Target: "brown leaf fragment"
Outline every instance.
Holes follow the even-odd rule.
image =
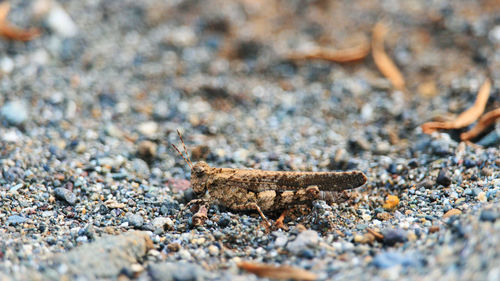
[[[12,40],[21,41],[26,42],[24,41],[29,41],[39,36],[41,32],[36,28],[30,28],[26,30],[17,27],[10,24],[7,19],[7,16],[10,10],[10,4],[6,1],[0,3],[0,36]]]
[[[385,236],[378,231],[374,230],[370,228],[366,228],[366,231],[369,233],[374,236],[377,241],[382,241],[384,237]]]
[[[461,113],[456,119],[452,121],[442,122],[428,122],[421,125],[424,134],[430,134],[440,129],[450,130],[451,129],[459,129],[467,126],[471,124],[479,118],[483,113],[490,94],[491,86],[491,81],[487,79],[480,88],[477,95],[475,102],[473,106]]]
[[[344,49],[337,50],[333,50],[328,48],[320,47],[315,48],[305,51],[301,52],[297,51],[289,55],[288,58],[292,60],[319,59],[333,62],[342,63],[348,63],[358,61],[364,59],[369,53],[370,49],[370,45],[368,42],[364,42],[359,45]]]
[[[277,266],[260,263],[246,262],[242,262],[237,264],[239,268],[243,270],[254,274],[262,278],[266,278],[284,280],[315,280],[318,278],[316,274],[300,268],[289,266]]]
[[[372,54],[374,61],[376,65],[380,71],[393,85],[396,89],[401,90],[405,90],[405,81],[401,73],[395,64],[392,60],[386,53],[384,47],[384,39],[388,31],[388,28],[380,22],[374,26],[372,34]]]
[[[499,118],[500,120],[500,108],[491,111],[485,114],[480,118],[478,122],[473,128],[468,131],[461,134],[461,140],[466,141],[466,140],[470,140],[478,136],[482,132],[490,126],[494,124]]]

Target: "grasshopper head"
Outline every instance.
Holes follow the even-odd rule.
[[[202,195],[206,192],[207,186],[207,182],[209,175],[208,171],[210,170],[210,167],[206,162],[200,161],[193,166],[191,172],[191,183],[194,193],[198,196]]]

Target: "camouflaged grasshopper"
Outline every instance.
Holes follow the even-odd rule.
[[[191,200],[187,205],[203,202],[211,204],[215,203],[236,211],[243,211],[256,210],[269,226],[270,225],[263,211],[288,210],[292,205],[305,204],[310,204],[315,200],[320,199],[320,191],[337,192],[358,187],[364,184],[367,180],[366,176],[360,171],[338,172],[304,172],[282,171],[271,171],[244,169],[220,168],[210,167],[206,162],[200,161],[193,165],[189,157],[185,144],[179,131],[177,131],[183,146],[186,156],[172,143],[174,148],[188,164],[191,170],[191,186],[198,199]],[[206,207],[202,213],[198,212],[192,219],[201,219],[201,225],[206,217]]]

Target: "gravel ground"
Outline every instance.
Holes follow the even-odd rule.
[[[486,111],[500,107],[500,6],[497,1],[309,1],[155,1],[41,1],[11,1],[10,21],[21,27],[37,26],[44,31],[40,37],[25,43],[0,39],[0,280],[258,280],[257,276],[238,270],[237,263],[247,261],[298,267],[315,273],[320,280],[497,280],[500,275],[500,123],[469,144],[459,142],[460,129],[425,135],[418,126],[436,117],[449,118],[470,107],[483,80],[490,76],[494,84]],[[233,212],[212,204],[204,226],[193,226],[191,209],[176,217],[180,209],[194,196],[189,184],[190,168],[169,146],[180,143],[175,130],[181,129],[193,161],[206,160],[211,166],[296,171],[363,170],[369,181],[362,187],[293,210],[284,222],[290,230],[265,230],[259,216],[252,212]],[[370,56],[355,64],[339,64],[323,61],[292,61],[286,58],[287,51],[316,44],[344,49],[369,36],[373,25],[383,19],[390,28],[385,47],[405,76],[408,91],[395,91],[377,69]],[[274,220],[279,214],[267,214]]]

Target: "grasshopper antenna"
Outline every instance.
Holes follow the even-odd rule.
[[[193,168],[191,160],[189,159],[189,155],[181,134],[180,133],[178,129],[177,132],[179,136],[185,152],[186,156],[184,156],[184,155],[173,143],[172,145],[173,147],[186,162],[190,168],[191,169]]]
[[[184,150],[188,161],[187,161],[190,167],[192,167],[192,163],[189,157],[189,155],[184,141],[183,140],[182,136],[179,130],[177,130],[177,132],[180,138]]]

